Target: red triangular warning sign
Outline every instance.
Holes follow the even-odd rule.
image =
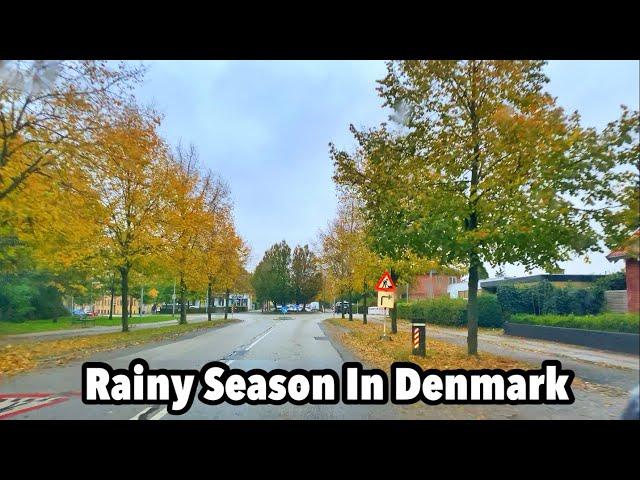
[[[376,285],[375,290],[377,291],[392,292],[396,290],[395,284],[393,282],[391,276],[388,271],[385,271],[379,279]]]

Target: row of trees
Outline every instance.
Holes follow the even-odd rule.
[[[461,265],[452,264],[445,266],[427,258],[422,258],[409,252],[398,258],[378,253],[371,248],[363,213],[363,205],[359,199],[348,190],[344,189],[341,193],[336,216],[319,234],[318,249],[321,262],[323,266],[325,286],[323,292],[327,298],[344,298],[350,303],[361,299],[363,306],[363,322],[367,324],[367,308],[370,298],[376,295],[374,288],[377,280],[385,269],[389,271],[396,285],[404,286],[412,283],[416,276],[431,271],[457,276],[461,270]],[[392,309],[392,332],[397,333],[397,324],[396,309]],[[351,321],[353,313],[351,309],[348,315]]]
[[[412,256],[436,260],[440,265],[463,266],[469,275],[468,313],[468,353],[477,354],[477,294],[479,271],[484,261],[494,267],[510,263],[531,267],[557,268],[558,262],[602,249],[602,243],[615,248],[640,227],[638,210],[640,155],[638,143],[639,115],[623,106],[621,116],[600,131],[582,126],[578,113],[567,114],[544,88],[547,82],[542,61],[429,61],[389,61],[386,77],[379,82],[378,91],[385,106],[394,109],[389,123],[363,131],[350,126],[358,145],[355,151],[345,151],[330,145],[335,168],[334,181],[357,200],[368,245],[377,254],[399,262]]]
[[[309,302],[316,298],[322,286],[322,274],[321,265],[318,257],[307,245],[301,246],[296,246],[292,252],[285,240],[275,244],[266,251],[263,258],[257,266],[252,277],[252,283],[256,296],[257,301],[268,306],[270,303],[284,305],[292,301],[303,306],[303,310]]]
[[[229,188],[220,176],[203,165],[194,146],[170,146],[159,133],[162,117],[154,109],[138,104],[131,91],[143,79],[144,69],[125,64],[90,61],[60,62],[45,83],[0,80],[0,231],[3,247],[0,251],[0,268],[17,274],[31,268],[45,269],[65,279],[57,285],[61,289],[72,288],[75,282],[68,272],[77,271],[81,277],[113,285],[117,273],[122,299],[122,329],[128,331],[128,301],[131,283],[146,278],[161,282],[176,278],[181,306],[180,323],[186,323],[185,295],[190,291],[230,290],[243,275],[248,249],[235,230]],[[38,62],[13,62],[13,78],[38,78]]]

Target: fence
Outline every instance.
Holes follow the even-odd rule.
[[[608,290],[604,292],[605,298],[605,310],[612,312],[625,313],[628,311],[627,294],[627,290]]]

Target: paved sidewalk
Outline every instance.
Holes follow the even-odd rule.
[[[3,344],[32,340],[42,340],[93,335],[117,332],[121,332],[121,325],[113,326],[99,326],[80,328],[55,330],[49,331],[20,334],[16,334],[0,336],[0,345]],[[155,322],[143,323],[135,323],[136,318],[133,318],[133,323],[128,324],[131,330],[135,330],[160,327],[174,325],[178,325],[178,319]],[[198,323],[207,321],[207,314],[194,314],[187,317],[187,323]],[[223,318],[221,314],[212,315],[212,320]],[[230,314],[229,318],[232,318]]]
[[[484,351],[513,358],[539,366],[542,361],[548,359],[559,359],[564,367],[574,370],[577,376],[581,378],[586,382],[604,385],[627,391],[635,387],[640,381],[640,357],[632,354],[625,354],[548,341],[527,339],[505,335],[498,330],[478,332],[478,347],[480,352]],[[427,325],[427,349],[429,338],[438,339],[466,347],[467,333],[465,329]],[[399,330],[410,330],[410,323],[405,321],[399,321],[398,326]],[[381,323],[384,317],[368,315],[368,320],[373,323]],[[362,315],[354,315],[354,321],[361,321]],[[387,317],[387,329],[390,329],[390,321]]]

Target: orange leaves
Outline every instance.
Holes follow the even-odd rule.
[[[225,324],[233,322],[233,320],[217,319],[213,321],[188,325],[176,325],[165,327],[134,330],[127,333],[112,333],[80,337],[68,338],[60,340],[49,340],[0,345],[0,383],[5,375],[12,375],[31,370],[39,366],[56,365],[61,365],[71,361],[85,357],[95,352],[108,351],[129,346],[139,345],[147,342],[178,338],[182,334],[196,330],[208,328],[216,328]]]
[[[415,363],[424,369],[430,368],[441,369],[502,369],[507,370],[517,368],[528,369],[528,364],[508,358],[487,353],[481,353],[476,356],[468,355],[465,347],[442,341],[429,338],[427,326],[427,356],[423,358],[412,355],[410,325],[405,322],[398,322],[399,332],[392,336],[392,341],[381,341],[379,338],[382,333],[382,323],[369,323],[365,326],[360,322],[351,322],[339,319],[330,319],[329,324],[340,328],[343,332],[338,334],[341,341],[361,359],[369,365],[388,371],[392,363],[398,361],[409,361]]]

